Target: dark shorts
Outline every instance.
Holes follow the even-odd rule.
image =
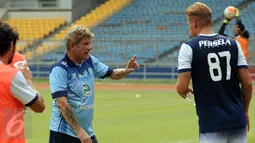
[[[50,129],[50,132],[49,143],[81,143],[81,141],[77,138],[73,137],[63,133],[52,131]],[[96,140],[96,136],[92,136],[91,139],[92,139],[92,143],[98,143],[97,138]]]

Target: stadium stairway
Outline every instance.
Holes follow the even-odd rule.
[[[55,34],[53,38],[55,40],[63,40],[66,33],[73,25],[82,25],[86,27],[91,29],[97,25],[102,22],[106,19],[113,15],[117,12],[119,11],[129,4],[132,0],[109,0],[103,4],[95,9],[91,11],[91,12],[77,20],[72,24],[64,30],[60,31],[60,33]]]
[[[36,56],[41,56],[47,53],[49,53],[49,50],[53,50],[57,48],[65,46],[62,44],[56,44],[50,48],[49,47],[49,46],[44,46],[49,44],[44,44],[49,41],[55,41],[53,40],[59,41],[63,41],[65,36],[67,32],[72,26],[77,25],[82,25],[91,29],[92,28],[104,21],[106,19],[110,17],[128,5],[133,0],[108,0],[103,4],[93,10],[89,13],[79,18],[79,19],[72,23],[66,26],[62,27],[60,31],[55,32],[49,37],[40,42],[40,44],[37,44],[36,50]],[[25,55],[28,60],[32,59],[33,57],[33,51],[28,51]],[[37,48],[40,48],[39,51]]]

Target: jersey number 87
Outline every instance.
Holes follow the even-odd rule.
[[[207,60],[208,62],[210,75],[212,80],[215,81],[220,81],[222,78],[222,71],[220,66],[220,62],[219,58],[225,58],[226,58],[226,80],[229,80],[231,77],[231,69],[230,62],[231,56],[229,51],[222,51],[224,52],[219,52],[219,57],[218,56],[216,53],[209,53],[207,56]],[[215,75],[214,70],[217,70],[218,75]],[[212,62],[212,59],[215,59],[215,62]]]

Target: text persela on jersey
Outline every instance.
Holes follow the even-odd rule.
[[[203,40],[199,41],[199,47],[202,48],[202,47],[205,48],[213,48],[226,45],[231,46],[231,43],[229,39],[216,39],[218,40],[211,41],[207,40]]]
[[[187,72],[191,72],[192,82],[197,112],[199,119],[200,133],[219,132],[233,129],[244,128],[246,125],[243,101],[238,79],[238,69],[243,68],[248,68],[247,63],[241,49],[240,45],[233,39],[215,34],[206,35],[204,34],[193,38],[182,44],[179,54],[178,61],[178,73]]]

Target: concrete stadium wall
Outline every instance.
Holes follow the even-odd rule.
[[[87,13],[88,13],[92,10],[96,8],[98,6],[106,1],[107,0],[73,0],[72,5],[72,19],[75,20],[82,16],[83,16]]]
[[[66,19],[68,23],[70,23],[89,12],[98,6],[106,1],[107,0],[60,0],[59,3],[59,7],[61,8],[51,9],[39,9],[41,8],[33,9],[12,9],[8,10],[7,16],[9,19],[14,18],[64,18]]]
[[[72,6],[73,0],[58,0],[59,4],[59,8],[70,9],[72,9]]]
[[[7,9],[3,8],[0,8],[0,16],[1,20],[7,20]]]
[[[72,11],[70,10],[26,10],[28,11],[22,10],[11,10],[9,11],[8,12],[8,17],[9,19],[16,18],[64,18],[68,21],[66,22],[71,22],[72,20]]]

